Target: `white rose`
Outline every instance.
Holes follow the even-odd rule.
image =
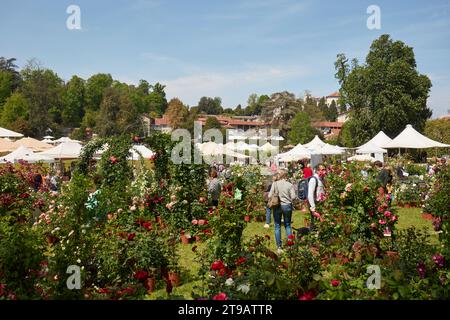
[[[228,278],[225,282],[225,285],[230,286],[231,286],[235,283],[234,282],[232,278]]]

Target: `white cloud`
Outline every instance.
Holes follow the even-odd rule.
[[[258,88],[271,86],[276,82],[305,76],[309,73],[306,68],[296,65],[288,65],[284,66],[251,66],[242,71],[227,71],[223,72],[211,71],[206,71],[192,74],[160,82],[167,84],[166,91],[168,98],[177,97],[189,105],[195,105],[202,96],[219,96],[223,98],[223,105],[233,107],[239,103],[245,103],[247,97],[253,92],[257,91]]]

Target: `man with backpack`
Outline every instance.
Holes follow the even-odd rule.
[[[310,221],[310,230],[314,229],[314,224],[316,205],[316,201],[320,201],[324,194],[324,188],[323,179],[326,174],[326,170],[324,164],[319,164],[315,166],[315,171],[314,175],[301,181],[298,186],[298,196],[300,200],[307,200],[309,205],[311,214]]]

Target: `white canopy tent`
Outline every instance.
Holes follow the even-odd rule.
[[[44,135],[43,139],[47,139],[50,140],[54,139],[54,137],[49,135],[45,136]]]
[[[359,149],[367,145],[374,145],[378,147],[382,147],[392,141],[392,139],[387,136],[383,131],[381,131],[370,140],[364,144],[357,148]]]
[[[255,144],[248,144],[242,141],[240,141],[236,143],[230,142],[229,142],[224,146],[227,148],[234,151],[245,151],[247,150],[252,151],[256,151],[260,148]]]
[[[81,143],[81,141],[71,139],[68,137],[62,137],[58,139],[53,141],[53,142],[57,144],[60,143]]]
[[[18,148],[17,147],[13,142],[6,138],[0,138],[0,153],[7,152],[11,152]]]
[[[279,154],[275,157],[278,161],[286,162],[295,161],[303,159],[311,159],[311,151],[306,148],[300,144],[298,144],[292,149],[287,152]]]
[[[36,139],[28,137],[24,138],[21,138],[13,143],[17,146],[15,147],[23,146],[30,149],[35,152],[40,151],[44,151],[49,149],[53,147],[53,146],[42,141],[40,141]]]
[[[199,149],[203,156],[220,156],[224,155],[238,158],[242,159],[249,158],[249,157],[231,150],[224,145],[222,144],[218,144],[214,142],[210,141],[211,142],[206,142],[202,144],[197,144],[198,149]]]
[[[23,134],[15,132],[11,130],[1,127],[0,128],[0,138],[18,138],[23,137]]]
[[[7,162],[16,163],[20,161],[20,160],[25,161],[29,163],[42,162],[49,163],[54,162],[53,158],[47,156],[34,153],[31,149],[28,148],[23,146],[19,146],[16,150],[5,156],[1,158],[0,159],[0,163],[3,162]]]
[[[316,134],[315,137],[309,142],[303,145],[305,148],[312,149],[319,147],[320,147],[326,144],[325,142],[320,139]]]
[[[130,148],[130,152],[131,154],[128,158],[128,160],[139,160],[141,156],[145,159],[147,159],[153,156],[154,154],[154,152],[145,146],[143,145],[135,145]]]
[[[404,130],[396,137],[390,142],[381,147],[388,148],[404,148],[421,149],[439,147],[450,147],[450,145],[444,144],[433,140],[421,134],[417,131],[409,124],[408,124]]]
[[[314,147],[315,148],[308,148],[310,149],[312,154],[323,155],[341,155],[345,152],[341,147],[324,143],[323,145]]]
[[[265,152],[270,152],[274,151],[279,150],[279,147],[277,146],[272,145],[272,144],[268,142],[263,145],[264,146],[259,147],[259,150]]]
[[[380,147],[374,144],[369,141],[369,142],[365,144],[356,150],[357,155],[358,154],[364,154],[369,155],[374,154],[374,158],[379,161],[384,162],[384,158],[383,154],[387,153],[387,150]]]
[[[79,157],[81,152],[82,146],[81,144],[73,142],[64,142],[52,148],[42,152],[36,154],[46,155],[44,156],[49,156],[56,159],[74,159]]]

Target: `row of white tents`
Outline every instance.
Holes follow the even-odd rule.
[[[0,162],[16,162],[21,159],[30,162],[51,162],[57,159],[75,159],[79,157],[83,147],[79,141],[64,137],[54,141],[50,136],[44,138],[53,144],[31,138],[23,138],[15,141],[7,140],[9,138],[17,138],[23,135],[0,127],[0,152],[13,151],[0,159]],[[407,125],[405,129],[395,138],[391,139],[382,131],[366,143],[357,148],[355,156],[348,158],[349,160],[373,161],[378,160],[383,161],[384,155],[388,149],[412,148],[419,149],[442,147],[450,147],[449,145],[432,140],[416,131],[411,125]],[[303,145],[299,144],[287,152],[274,155],[274,160],[278,162],[287,162],[310,158],[313,164],[320,161],[323,155],[343,155],[349,149],[329,144],[323,141],[316,135],[311,141]],[[219,144],[214,142],[199,143],[195,145],[204,156],[224,156],[234,157],[240,160],[251,158],[240,152],[248,150],[252,156],[257,151],[271,153],[277,153],[279,147],[273,145],[268,142],[261,146],[240,141],[236,143]],[[130,160],[138,160],[141,155],[145,158],[151,157],[154,152],[142,145],[135,145],[130,150]],[[243,138],[247,139],[256,137],[251,134],[234,133],[233,139]],[[99,156],[106,150],[107,145],[96,155]]]

